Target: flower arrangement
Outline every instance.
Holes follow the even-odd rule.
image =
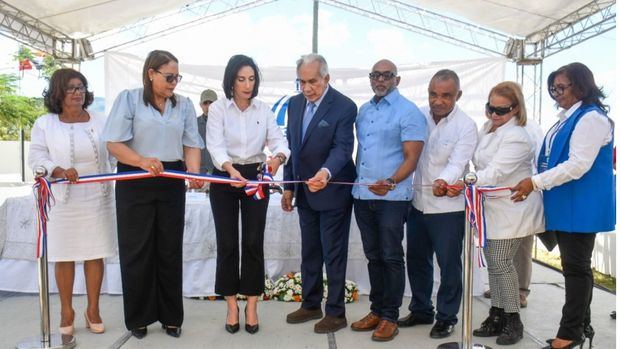
[[[301,276],[300,272],[295,273],[289,272],[276,280],[273,285],[272,294],[271,298],[282,301],[290,302],[292,301],[299,302],[302,300],[301,295],[302,295]]]
[[[259,300],[268,300],[273,299],[288,302],[301,302],[302,298],[301,272],[290,272],[283,275],[274,282],[266,275],[265,278],[265,289]],[[351,303],[357,301],[359,297],[359,292],[356,283],[347,279],[345,282],[345,303]],[[327,289],[328,287],[326,274],[323,274],[323,281],[324,291],[323,298],[327,298]],[[206,297],[194,297],[197,299],[203,299],[214,300],[223,299],[223,296],[208,296]],[[242,300],[246,300],[248,296],[242,295],[237,295],[237,299]]]
[[[277,279],[273,285],[273,288],[271,294],[271,299],[289,302],[294,301],[299,303],[302,299],[301,272],[296,273],[290,272]],[[345,282],[345,303],[351,303],[357,301],[359,297],[359,292],[356,283],[347,279]],[[323,286],[324,291],[323,298],[327,298],[327,280],[326,275],[323,275]]]

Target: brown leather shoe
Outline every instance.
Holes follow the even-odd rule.
[[[384,319],[379,321],[379,323],[372,336],[372,340],[377,341],[389,341],[393,339],[398,333],[398,324]]]
[[[316,319],[320,319],[323,315],[322,310],[320,309],[307,309],[300,307],[299,309],[293,312],[288,314],[286,318],[287,323],[294,324],[306,322],[310,320]]]
[[[370,313],[360,320],[355,322],[351,324],[351,329],[355,331],[367,331],[374,330],[377,326],[381,320],[380,317],[375,314],[371,312]]]
[[[319,333],[321,334],[335,332],[347,326],[347,321],[345,317],[339,318],[341,317],[337,317],[326,315],[322,320],[315,324],[314,329],[315,333]]]

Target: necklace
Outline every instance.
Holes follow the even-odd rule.
[[[59,114],[59,118],[62,122],[69,123],[73,123],[84,122],[88,121],[88,114],[82,109],[78,115],[74,117],[68,116],[67,114],[63,113]]]

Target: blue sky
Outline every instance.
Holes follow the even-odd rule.
[[[216,20],[181,32],[127,48],[122,51],[143,56],[154,48],[171,50],[183,64],[210,64],[225,65],[230,56],[237,53],[247,54],[255,58],[259,66],[292,66],[299,55],[311,51],[312,3],[289,0],[281,0],[276,2]],[[434,61],[481,58],[483,54],[407,31],[321,3],[320,13],[319,50],[327,59],[331,67],[345,67],[368,68],[379,59],[388,58],[399,64],[414,64]],[[562,65],[576,61],[586,64],[593,70],[596,80],[612,96],[606,102],[612,106],[612,115],[615,114],[616,46],[616,31],[611,31],[548,58],[543,64],[543,76]],[[83,63],[81,67],[97,96],[103,96],[104,86],[103,59]],[[3,37],[0,41],[0,73],[16,72],[16,65],[10,58],[17,48],[16,44]],[[36,72],[27,72],[21,86],[24,95],[40,95],[45,82],[37,78]],[[550,100],[545,93],[543,99],[543,115],[556,114]],[[514,80],[514,64],[506,63],[506,79]]]

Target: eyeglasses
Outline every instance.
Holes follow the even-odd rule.
[[[554,96],[559,96],[564,94],[565,90],[572,86],[572,84],[569,84],[565,86],[563,85],[554,85],[550,86],[548,90],[551,95]]]
[[[501,107],[491,106],[490,103],[486,103],[485,108],[487,114],[490,115],[495,114],[499,116],[502,116],[507,114],[511,112],[515,107],[516,106],[512,105],[507,107]]]
[[[171,83],[172,83],[175,81],[179,84],[182,79],[182,75],[176,74],[167,73],[163,73],[158,70],[155,69],[155,71],[165,77],[166,82]]]
[[[382,72],[376,71],[369,73],[369,78],[373,80],[379,80],[380,77],[383,77],[384,80],[390,80],[396,76],[393,72],[389,71]]]
[[[70,86],[65,90],[66,94],[74,94],[77,92],[81,93],[85,93],[87,89],[86,88],[86,87],[82,85],[80,86]]]

